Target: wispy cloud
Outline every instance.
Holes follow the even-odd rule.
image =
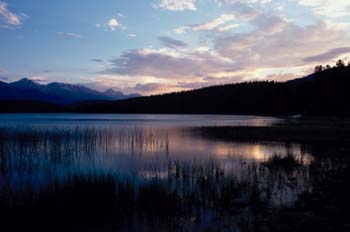
[[[313,13],[317,15],[329,17],[334,18],[339,17],[350,16],[350,1],[348,0],[335,0],[337,1],[331,0],[298,0],[299,4],[302,5],[312,8]]]
[[[97,63],[103,63],[104,61],[104,60],[96,58],[90,60]]]
[[[74,33],[66,32],[57,32],[56,34],[65,38],[77,39],[81,39],[82,37],[83,36]]]
[[[168,37],[162,36],[157,38],[159,39],[159,40],[164,46],[175,49],[182,48],[184,48],[188,46],[185,42]]]
[[[0,80],[5,81],[9,80],[7,79],[9,78],[5,76],[5,71],[0,69]]]
[[[122,13],[119,12],[117,15],[119,16],[117,17],[123,18],[127,17]]]
[[[132,76],[149,76],[163,79],[174,80],[183,80],[201,78],[206,75],[217,72],[218,70],[225,71],[229,70],[233,67],[231,61],[223,59],[208,51],[189,53],[183,51],[171,49],[162,49],[158,50],[145,48],[143,49],[125,51],[120,57],[111,60],[108,62],[112,65],[102,72],[104,74],[114,74]]]
[[[197,9],[195,4],[196,2],[196,0],[159,0],[158,3],[154,4],[154,8],[165,9],[163,10],[180,11],[189,10],[196,11]]]
[[[8,9],[8,7],[7,3],[3,2],[0,2],[0,20],[4,22],[2,23],[6,23],[5,24],[4,26],[11,27],[17,27],[22,25],[21,17],[18,15],[12,12]]]
[[[228,30],[239,28],[240,26],[240,24],[236,23],[232,24],[231,24],[224,26],[218,28],[218,31],[221,32],[230,31]]]
[[[222,14],[217,18],[209,22],[201,24],[199,24],[184,26],[179,27],[174,30],[176,34],[182,34],[188,31],[195,31],[193,32],[200,31],[214,31],[212,30],[225,31],[234,28],[231,24],[230,27],[219,27],[222,26],[228,22],[233,20],[235,19],[235,15],[233,14]]]
[[[337,58],[341,55],[346,54],[350,54],[350,47],[340,47],[338,48],[334,48],[327,51],[323,53],[313,56],[308,57],[303,60],[306,62],[326,62],[332,59]]]

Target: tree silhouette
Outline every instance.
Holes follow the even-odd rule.
[[[339,59],[336,63],[336,67],[341,68],[345,67],[345,62],[343,60]]]
[[[322,72],[324,69],[325,68],[321,65],[319,65],[315,67],[314,70],[315,73]]]

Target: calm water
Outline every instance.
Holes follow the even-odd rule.
[[[262,185],[270,184],[269,194],[275,195],[273,203],[278,205],[291,204],[297,198],[298,194],[309,188],[308,182],[307,167],[292,172],[285,175],[272,176],[266,169],[262,169],[259,164],[275,154],[283,156],[291,154],[301,160],[306,164],[312,161],[312,156],[301,149],[300,145],[296,144],[268,143],[248,143],[226,142],[204,138],[193,133],[191,129],[203,126],[267,126],[282,120],[275,118],[248,116],[178,115],[95,115],[63,114],[2,114],[0,118],[0,184],[1,190],[0,195],[19,194],[29,187],[35,192],[40,192],[43,188],[48,188],[55,182],[63,182],[73,176],[96,176],[108,174],[126,178],[132,177],[144,180],[156,178],[160,179],[168,177],[171,167],[174,163],[181,163],[185,165],[197,165],[198,163],[215,162],[229,175],[245,178],[254,170],[259,176]]]

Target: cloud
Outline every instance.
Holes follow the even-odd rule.
[[[139,83],[134,86],[135,87],[130,88],[129,91],[132,89],[133,92],[144,93],[151,93],[164,92],[168,90],[169,88],[168,84],[158,83],[147,83],[143,84]]]
[[[275,74],[271,74],[266,76],[262,78],[259,79],[261,80],[276,81],[281,82],[290,80],[298,78],[300,78],[301,77],[294,73],[277,73]]]
[[[43,77],[37,76],[38,77],[33,76],[29,78],[30,80],[36,82],[47,83],[48,81],[47,77]]]
[[[174,30],[176,34],[182,34],[188,31],[212,31],[217,29],[220,31],[225,31],[225,29],[224,27],[218,28],[228,22],[233,20],[235,19],[235,15],[231,14],[222,14],[217,18],[209,22],[202,24],[198,24],[185,26],[179,27]],[[226,28],[227,30],[232,28]]]
[[[238,73],[237,74],[233,74],[229,75],[224,78],[213,77],[209,76],[204,77],[199,81],[182,81],[178,82],[173,86],[175,87],[186,90],[195,89],[216,85],[221,85],[225,84],[238,83],[244,81],[245,81],[245,77]]]
[[[22,25],[21,17],[18,15],[17,15],[9,10],[8,7],[7,3],[4,2],[0,2],[0,21],[3,21],[7,27],[17,27]]]
[[[241,68],[262,68],[309,65],[304,62],[304,58],[319,53],[320,48],[325,49],[330,49],[334,46],[343,45],[348,38],[345,33],[330,26],[320,21],[317,25],[300,26],[290,23],[271,33],[265,33],[264,28],[256,30],[247,34],[239,34],[224,36],[220,36],[215,39],[213,43],[216,51],[222,56],[236,61],[236,65]]]
[[[313,56],[308,57],[303,60],[306,62],[326,62],[338,57],[343,54],[348,53],[349,55],[350,51],[350,47],[340,47],[338,48],[334,48],[327,51],[323,53]]]
[[[108,21],[108,26],[114,28],[121,25],[119,23],[115,18],[113,18]]]
[[[232,64],[215,56],[216,55],[209,52],[203,52],[185,53],[172,49],[164,49],[156,50],[145,48],[143,49],[129,50],[123,53],[120,57],[110,60],[111,67],[101,72],[104,74],[113,74],[133,76],[150,76],[165,79],[175,79],[182,80],[190,78],[199,78],[208,73],[214,72],[218,70],[225,70],[230,69]]]
[[[66,32],[57,32],[57,35],[61,36],[65,38],[79,39],[83,38],[79,35],[74,33]]]
[[[103,63],[104,61],[104,60],[96,58],[90,60],[97,63]]]
[[[157,49],[144,48],[125,51],[122,55],[109,61],[109,66],[100,72],[101,74],[118,77],[123,76],[129,80],[137,80],[141,77],[147,76],[148,78],[138,83],[142,85],[148,83],[161,83],[158,88],[162,93],[164,89],[173,90],[190,89],[205,86],[260,79],[277,80],[288,80],[308,73],[313,61],[327,61],[340,54],[348,52],[349,47],[344,47],[345,41],[350,41],[346,33],[323,22],[319,22],[313,25],[299,26],[276,15],[269,15],[261,14],[250,22],[255,26],[254,30],[244,33],[219,33],[207,38],[207,46],[198,47],[194,49],[176,49],[180,46],[186,46],[182,42],[168,37],[159,37],[165,48]],[[324,49],[329,52],[315,56],[314,54],[319,54],[320,48]],[[144,87],[144,93],[152,89]],[[154,77],[157,81],[149,81]],[[152,93],[156,92],[154,87]],[[334,46],[339,47],[333,50]]]
[[[270,15],[262,14],[250,22],[254,25],[258,28],[259,28],[260,32],[270,34],[274,34],[274,33],[282,31],[288,24],[288,22],[283,18],[279,16],[275,15]]]
[[[10,79],[4,75],[6,74],[5,71],[0,69],[0,80],[4,81],[8,81]]]
[[[222,5],[230,12],[235,14],[236,18],[239,18],[245,21],[249,21],[254,19],[258,17],[262,13],[261,8],[261,6],[265,4],[263,0],[240,0],[242,1],[234,0],[221,0]]]
[[[220,32],[224,32],[232,29],[239,28],[240,26],[240,24],[236,24],[238,23],[234,24],[231,24],[221,27],[218,28],[219,33]]]
[[[185,42],[168,37],[162,36],[157,38],[159,39],[159,41],[166,47],[174,49],[183,48],[187,47],[188,46]]]
[[[79,83],[79,85],[84,86],[88,88],[93,89],[100,91],[105,91],[112,88],[116,91],[121,91],[126,94],[138,93],[144,95],[148,95],[168,92],[169,90],[170,89],[174,91],[180,90],[179,88],[170,84],[164,83],[154,82],[142,83],[136,82],[135,84],[131,84],[126,82],[121,81],[115,78],[116,79],[106,79],[102,77],[98,80],[94,79],[93,81],[85,80],[81,83]]]
[[[331,0],[300,0],[297,2],[301,5],[305,6],[310,7],[315,15],[324,16],[334,18],[349,16],[350,16],[350,1],[348,0],[335,0],[337,1]]]
[[[117,15],[119,16],[117,17],[123,18],[127,17],[123,14],[119,12]]]
[[[196,89],[200,88],[211,85],[208,83],[210,82],[204,81],[200,81],[196,82],[178,82],[178,83],[174,85],[174,87],[178,87],[179,88],[188,90],[189,89]]]
[[[122,27],[122,25],[114,18],[113,18],[109,20],[107,24],[110,29],[110,30],[114,31],[117,27]]]
[[[127,29],[120,21],[115,18],[111,18],[106,23],[100,24],[102,23],[97,23],[94,25],[96,28],[100,28],[106,31],[111,30],[109,31],[114,31],[118,28],[123,29],[123,30]],[[121,17],[120,13],[117,13],[118,17],[119,17],[121,18],[126,16],[122,15]]]
[[[284,81],[304,76],[312,71],[315,62],[329,62],[343,54],[350,52],[350,34],[347,27],[337,26],[327,18],[323,20],[307,13],[308,20],[300,19],[290,15],[284,10],[292,6],[300,8],[299,0],[284,2],[282,6],[274,1],[264,0],[217,0],[221,5],[222,13],[216,18],[200,24],[189,24],[176,28],[175,33],[197,32],[196,37],[200,43],[195,44],[191,39],[191,46],[180,40],[166,36],[157,37],[163,47],[157,49],[149,47],[127,50],[120,55],[108,61],[98,74],[105,79],[109,78],[108,83],[118,83],[125,89],[146,94],[192,89],[206,86],[254,80],[269,80]]]
[[[196,4],[196,0],[159,0],[159,3],[152,5],[156,8],[173,11],[179,11],[190,10],[194,11],[198,10],[196,8],[195,2]]]

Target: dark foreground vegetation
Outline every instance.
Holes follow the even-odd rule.
[[[300,114],[309,115],[327,115],[350,116],[350,90],[350,65],[345,65],[343,61],[338,61],[335,67],[325,66],[327,67],[317,66],[314,73],[306,77],[286,82],[261,81],[215,86],[189,91],[159,95],[147,97],[142,97],[119,101],[91,102],[81,102],[70,106],[44,105],[38,101],[38,107],[33,103],[27,105],[20,101],[6,101],[0,102],[0,112],[53,112],[96,113],[142,113],[165,114],[239,114],[280,115]],[[45,101],[44,97],[41,101]]]
[[[269,231],[278,232],[289,232],[300,231],[304,232],[315,231],[323,232],[324,231],[350,231],[350,224],[348,219],[350,204],[350,125],[348,120],[336,118],[315,118],[305,117],[303,118],[293,119],[284,124],[280,124],[269,127],[214,127],[202,128],[201,132],[201,136],[208,137],[212,139],[256,142],[260,141],[273,142],[300,143],[304,148],[313,154],[314,159],[309,167],[309,173],[312,186],[312,190],[303,194],[295,204],[291,208],[273,209],[269,210],[268,225]],[[281,169],[293,169],[301,164],[291,156],[282,157],[278,156],[272,156],[262,164],[272,170]]]
[[[212,162],[190,166],[176,162],[169,164],[168,176],[164,178],[142,179],[134,178],[126,179],[117,177],[113,175],[74,177],[70,177],[63,182],[59,181],[37,192],[29,187],[19,193],[13,192],[14,195],[4,195],[8,189],[3,189],[2,197],[0,201],[1,231],[20,231],[24,230],[37,231],[191,231],[234,231],[238,229],[245,231],[253,231],[259,227],[267,227],[265,214],[269,203],[270,196],[265,194],[273,190],[273,182],[261,183],[260,175],[264,176],[268,175],[268,169],[260,169],[253,165],[245,177],[241,179],[227,174]]]
[[[296,231],[305,232],[314,231],[325,232],[350,231],[349,213],[350,201],[349,197],[350,193],[350,160],[349,156],[350,152],[349,146],[330,146],[327,144],[323,146],[313,146],[318,152],[319,157],[315,157],[316,159],[310,167],[310,175],[312,178],[312,183],[313,187],[312,191],[302,195],[292,208],[287,208],[272,212],[269,220],[270,226],[270,231],[277,232],[292,232]]]
[[[74,175],[62,179],[58,178],[46,185],[42,185],[39,189],[32,185],[22,183],[22,188],[13,188],[12,182],[5,179],[20,172],[30,175],[39,171],[35,161],[37,156],[31,153],[35,147],[26,146],[26,141],[37,141],[41,132],[35,131],[32,138],[30,131],[23,134],[13,135],[21,141],[14,142],[13,137],[1,139],[0,152],[1,175],[0,207],[1,231],[160,231],[262,231],[266,232],[319,231],[348,231],[350,227],[347,214],[350,203],[349,197],[350,171],[349,147],[344,145],[317,144],[313,143],[302,145],[305,151],[314,155],[313,160],[305,160],[303,156],[298,157],[292,154],[282,155],[276,154],[259,163],[241,159],[243,170],[239,175],[226,170],[213,160],[206,161],[198,160],[191,163],[170,160],[164,176],[163,171],[153,170],[154,175],[146,177],[135,175],[127,177],[114,173]],[[55,153],[46,157],[54,162],[65,162],[68,157],[60,156],[62,147],[67,143],[67,139],[59,137],[57,133],[44,137],[55,141],[52,147],[39,142],[41,149],[53,149]],[[20,145],[16,158],[9,155],[7,148]],[[93,141],[93,133],[86,136]],[[31,170],[27,170],[26,162],[30,164]],[[291,193],[297,198],[289,198]],[[72,134],[68,140],[77,135]]]
[[[139,146],[151,139],[138,130],[124,133],[106,128],[74,129],[0,128],[0,209],[1,231],[160,231],[269,231],[270,209],[278,209],[292,206],[301,193],[308,191],[310,187],[308,171],[309,163],[302,158],[291,154],[286,156],[277,154],[261,163],[254,160],[248,160],[239,157],[233,160],[241,168],[238,172],[223,165],[218,160],[198,158],[192,161],[169,160],[164,168],[150,166],[146,173],[122,174],[119,170],[91,169],[84,165],[80,166],[79,162],[98,164],[94,158],[99,157],[108,161],[107,156],[103,151],[110,149],[112,145],[119,142],[125,146]],[[140,160],[146,157],[139,156],[134,153]]]

